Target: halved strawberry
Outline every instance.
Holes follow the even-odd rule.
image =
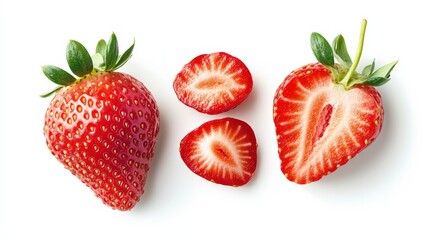
[[[298,183],[305,183],[318,180],[324,175],[334,171],[353,157],[376,138],[381,129],[383,120],[383,108],[381,96],[373,87],[361,85],[348,91],[332,82],[331,73],[326,67],[319,63],[307,65],[295,71],[287,77],[284,83],[280,86],[275,98],[274,118],[278,139],[278,152],[282,161],[281,168],[287,178]]]
[[[303,184],[315,181],[328,174],[347,162],[374,141],[381,131],[384,115],[381,94],[373,87],[383,84],[389,80],[391,70],[396,65],[396,61],[386,65],[375,71],[373,63],[365,68],[362,74],[355,72],[361,55],[366,24],[364,19],[357,55],[353,63],[348,55],[343,37],[339,35],[335,40],[332,48],[320,34],[313,33],[311,39],[313,51],[320,63],[306,65],[292,72],[282,83],[277,90],[274,98],[273,115],[277,135],[278,147],[278,153],[281,160],[281,170],[288,179],[297,183]],[[339,60],[340,64],[334,64],[334,56]]]
[[[211,114],[216,114],[224,112],[236,107],[247,98],[251,91],[253,86],[253,80],[250,72],[243,62],[239,59],[224,52],[215,52],[217,53],[199,55],[190,62],[184,66],[180,73],[178,73],[173,83],[173,87],[178,99],[186,105],[195,109],[200,112]]]
[[[243,121],[232,118],[224,118],[206,122],[186,135],[182,140],[180,144],[180,153],[183,160],[190,170],[196,174],[206,179],[215,183],[232,186],[240,186],[245,184],[250,181],[255,172],[257,160],[257,144],[255,135],[251,127]]]

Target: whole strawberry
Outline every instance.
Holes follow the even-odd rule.
[[[145,85],[130,75],[113,71],[124,65],[132,55],[134,44],[119,57],[117,37],[113,33],[107,44],[103,39],[98,42],[95,55],[91,58],[84,46],[77,41],[71,40],[67,47],[66,55],[69,67],[77,77],[73,76],[60,68],[50,65],[43,66],[42,69],[47,78],[60,85],[57,89],[41,97],[56,93],[45,114],[44,133],[47,145],[52,154],[73,174],[94,191],[97,197],[101,198],[104,203],[114,209],[129,210],[134,207],[143,193],[147,174],[153,156],[159,129],[159,111],[154,98]]]
[[[363,20],[359,44],[356,56],[352,63],[347,51],[344,39],[340,34],[331,45],[318,33],[313,33],[311,37],[312,49],[319,63],[309,64],[290,73],[277,89],[274,99],[273,114],[278,144],[278,153],[281,160],[281,169],[286,178],[300,184],[304,184],[316,181],[335,170],[346,163],[375,140],[381,131],[384,117],[384,110],[381,96],[375,88],[389,81],[390,73],[398,61],[388,64],[374,71],[374,62],[363,69],[362,73],[356,72],[362,51],[365,32],[367,21]],[[335,57],[339,63],[334,62]]]

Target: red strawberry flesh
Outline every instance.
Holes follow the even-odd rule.
[[[316,131],[313,138],[312,144],[313,148],[315,144],[324,134],[327,126],[329,125],[332,114],[333,108],[334,107],[330,104],[328,104],[324,106],[322,111],[321,112],[318,122],[316,125]]]
[[[180,73],[178,73],[174,82],[173,87],[178,98],[182,102],[186,105],[191,107],[201,112],[209,114],[216,114],[227,111],[237,106],[247,98],[251,91],[253,86],[253,80],[250,72],[241,60],[226,53],[222,52],[205,54],[198,56],[184,66]]]
[[[183,160],[190,170],[196,174],[210,181],[220,184],[232,186],[240,186],[245,184],[250,181],[256,168],[257,148],[256,138],[252,129],[248,124],[240,120],[232,118],[224,118],[210,121],[205,123],[185,136],[180,143],[180,153]]]
[[[278,149],[281,162],[281,169],[287,178],[301,184],[317,181],[323,176],[335,170],[369,145],[378,135],[382,127],[383,115],[383,109],[381,97],[374,87],[366,85],[358,85],[349,90],[345,90],[342,86],[333,84],[330,71],[321,64],[310,64],[292,72],[278,88],[274,101],[274,119],[278,142]]]

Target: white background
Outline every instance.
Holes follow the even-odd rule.
[[[262,239],[388,239],[394,237],[405,239],[428,239],[429,191],[429,160],[423,148],[427,148],[428,79],[427,68],[429,15],[422,1],[305,1],[165,1],[83,1],[12,0],[0,2],[0,70],[1,74],[0,115],[0,239],[173,239]],[[40,95],[55,86],[43,76],[41,65],[52,64],[66,68],[65,49],[69,39],[79,40],[92,53],[98,40],[109,37],[112,31],[116,32],[122,52],[136,39],[133,58],[119,71],[127,72],[145,83],[157,100],[162,118],[158,145],[143,197],[133,210],[128,212],[114,211],[102,204],[87,187],[69,173],[48,151],[43,134],[44,113],[51,99],[40,99]],[[339,32],[344,35],[353,59],[362,18],[369,20],[361,67],[375,58],[379,65],[399,59],[390,82],[379,88],[385,104],[385,122],[381,135],[372,145],[340,169],[318,182],[303,186],[287,181],[280,172],[272,113],[272,101],[276,88],[293,69],[314,61],[309,44],[310,32],[321,32],[330,42]],[[238,188],[217,185],[196,176],[182,162],[178,150],[180,140],[188,132],[206,121],[230,115],[248,122],[253,128],[258,140],[258,166],[254,177],[248,185]],[[248,99],[232,111],[215,116],[203,115],[178,102],[172,87],[173,79],[183,65],[199,54],[223,50],[241,59],[251,71],[254,79],[254,88]]]

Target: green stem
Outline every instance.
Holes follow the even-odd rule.
[[[359,63],[362,54],[364,42],[365,32],[366,30],[367,20],[363,18],[361,26],[360,34],[357,51],[352,65],[345,76],[339,83],[345,86],[346,89],[348,89],[355,84],[354,83],[349,81],[355,72]]]

